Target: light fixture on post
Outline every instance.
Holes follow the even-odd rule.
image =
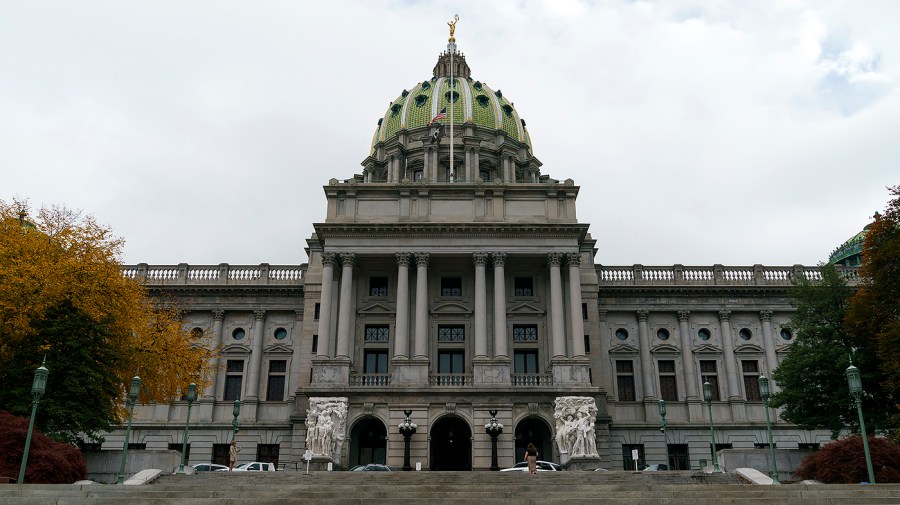
[[[239,428],[239,424],[238,417],[240,413],[241,404],[239,400],[234,400],[233,407],[233,419],[232,423],[233,431],[233,440],[235,439]]]
[[[140,393],[141,380],[139,376],[136,376],[132,379],[129,394],[129,418],[125,437],[123,445],[123,450],[117,482],[117,484],[123,484],[125,477],[125,468],[126,462],[134,409]]]
[[[184,469],[187,446],[187,442],[189,430],[190,415],[192,403],[197,400],[197,389],[196,384],[192,382],[188,387],[188,391],[186,395],[187,406],[187,411],[185,427],[183,438],[183,442],[181,454],[181,461],[178,469],[174,474],[184,474],[186,473]]]
[[[769,406],[768,402],[770,397],[769,383],[769,379],[761,374],[758,378],[759,389],[761,397],[764,403],[764,408],[766,416],[767,430],[771,461],[770,468],[770,475],[774,485],[780,484],[778,475],[775,445],[773,440],[769,410]]]
[[[17,483],[20,485],[24,483],[25,475],[36,413],[39,402],[45,391],[49,370],[45,367],[46,359],[46,355],[41,365],[35,370],[31,392],[32,394],[32,410],[21,463]]]
[[[399,425],[399,430],[404,438],[404,461],[402,469],[404,471],[408,471],[412,470],[410,462],[410,448],[411,438],[417,429],[417,425],[411,421],[410,416],[413,410],[404,410],[405,418]]]
[[[670,469],[670,458],[668,444],[668,440],[666,431],[667,427],[666,410],[666,403],[664,399],[660,399],[658,403],[659,407],[660,421],[660,430],[664,436],[665,455],[665,459],[666,469]]]
[[[861,402],[863,391],[860,372],[858,368],[853,365],[851,360],[850,365],[846,370],[846,374],[848,382],[849,390],[855,401],[857,409],[860,425],[860,432],[862,439],[869,480],[870,485],[876,483],[868,444]]]
[[[491,462],[490,471],[498,471],[499,469],[497,454],[497,441],[500,434],[502,434],[504,426],[496,419],[497,410],[490,410],[491,419],[485,425],[486,433],[491,437]]]
[[[714,466],[713,473],[722,473],[718,463],[716,448],[716,441],[714,427],[713,416],[711,406],[712,398],[713,398],[711,385],[708,380],[703,383],[703,390],[704,398],[708,406],[710,425],[711,447],[711,454]]]

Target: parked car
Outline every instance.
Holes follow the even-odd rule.
[[[667,464],[653,464],[652,465],[648,465],[641,470],[645,471],[665,471],[669,469]]]
[[[240,465],[234,468],[234,471],[240,472],[253,471],[276,471],[276,467],[273,463],[263,462],[248,462]]]
[[[218,464],[210,463],[197,463],[190,466],[197,472],[208,472],[224,470],[228,470],[228,466]]]
[[[371,464],[359,465],[355,466],[350,469],[350,471],[393,471],[391,467],[381,464],[369,463]]]
[[[594,470],[596,472],[607,472],[608,470],[604,468],[600,467],[599,467]]]
[[[558,464],[550,462],[538,460],[537,463],[537,471],[541,472],[544,471],[561,471],[561,470]],[[520,462],[512,467],[499,470],[502,472],[511,471],[521,471],[528,472],[528,466],[527,462]]]

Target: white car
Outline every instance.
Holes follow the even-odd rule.
[[[558,464],[550,462],[538,460],[536,463],[536,468],[538,472],[551,471],[561,471],[561,470]],[[513,471],[521,471],[528,472],[528,462],[520,462],[512,467],[499,470],[502,472]]]
[[[191,465],[196,472],[208,472],[225,470],[225,471],[229,470],[227,466],[218,464],[210,463],[199,463]]]
[[[234,471],[238,472],[255,471],[276,471],[275,465],[273,463],[263,462],[248,462],[240,465],[234,468]]]

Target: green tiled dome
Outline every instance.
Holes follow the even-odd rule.
[[[438,113],[446,107],[446,118],[438,121],[449,126],[451,114],[451,95],[454,99],[452,113],[454,125],[459,126],[467,123],[495,130],[501,130],[511,138],[524,144],[531,151],[531,141],[523,121],[513,105],[500,90],[493,89],[486,84],[470,77],[464,57],[454,53],[454,57],[462,62],[460,76],[453,78],[454,83],[436,67],[434,78],[418,83],[403,92],[391,103],[377,126],[371,146],[394,138],[400,130],[407,130],[427,126]],[[443,53],[438,66],[450,55]]]
[[[838,264],[844,266],[860,266],[862,257],[862,251],[866,236],[871,224],[864,226],[864,229],[846,241],[833,251],[829,257],[829,264]]]

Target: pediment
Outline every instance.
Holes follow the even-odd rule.
[[[454,302],[443,302],[435,305],[432,310],[432,314],[471,314],[472,310],[467,306],[460,302]]]
[[[776,349],[776,354],[782,354],[782,355],[786,354],[790,351],[791,347],[791,344],[783,344],[785,345],[778,346]]]
[[[651,349],[651,354],[670,354],[679,355],[681,354],[681,350],[673,345],[667,344],[662,344]]]
[[[507,309],[507,315],[542,315],[546,312],[534,304],[527,302],[521,302],[512,306]]]
[[[765,351],[760,346],[752,344],[747,344],[736,347],[734,352],[737,354],[750,354],[763,355]]]
[[[234,344],[226,346],[222,349],[221,354],[251,354],[251,349],[249,346],[240,344]]]
[[[693,349],[693,354],[722,354],[722,350],[719,348],[708,344],[704,344]]]
[[[385,304],[381,302],[372,302],[358,309],[358,314],[363,315],[390,315],[395,314],[394,308]]]
[[[272,345],[265,349],[263,354],[292,354],[293,350],[288,346],[280,343],[278,344]]]
[[[608,352],[615,355],[635,355],[639,354],[639,350],[636,348],[628,344],[621,344],[611,348]]]

